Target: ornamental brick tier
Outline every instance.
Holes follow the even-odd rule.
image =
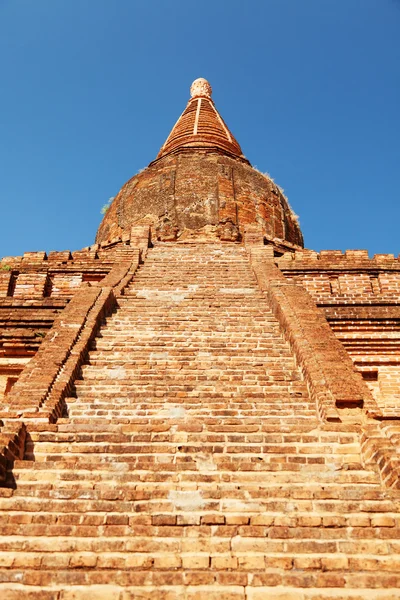
[[[369,256],[364,250],[314,252],[303,248],[301,231],[286,199],[274,183],[251,167],[213,103],[209,83],[202,79],[194,81],[191,100],[153,163],[124,186],[105,215],[94,245],[75,252],[27,252],[21,257],[4,257],[0,266],[0,600],[145,600],[345,600],[400,599],[400,260],[392,255]]]

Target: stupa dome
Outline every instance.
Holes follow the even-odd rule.
[[[259,223],[267,236],[303,246],[303,238],[296,218],[280,190],[270,178],[253,168],[243,154],[240,146],[218,112],[211,97],[212,89],[207,80],[200,78],[194,81],[191,87],[191,98],[166,140],[156,158],[147,168],[133,177],[123,186],[108,210],[99,228],[96,241],[103,242],[128,232],[131,226],[147,223],[152,226],[153,236],[165,241],[179,240],[183,241],[194,237],[208,239],[218,238],[228,241],[240,241],[247,224]]]

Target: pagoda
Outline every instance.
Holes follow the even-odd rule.
[[[400,599],[400,258],[380,253],[370,258],[366,250],[305,250],[299,223],[280,187],[252,166],[213,102],[211,84],[201,78],[193,82],[189,102],[151,165],[125,183],[105,214],[94,243],[79,251],[33,252],[0,260],[0,600],[321,600]]]

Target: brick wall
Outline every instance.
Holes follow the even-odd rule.
[[[275,259],[286,278],[305,287],[316,303],[324,312],[335,334],[345,347],[370,388],[385,416],[400,416],[399,392],[400,378],[400,312],[399,308],[400,294],[400,261],[392,255],[376,255],[370,259],[367,252],[362,250],[355,250],[344,253],[337,251],[322,251],[318,253],[306,250],[287,253]]]
[[[115,264],[120,264],[146,234],[140,229],[131,231],[133,237],[131,246],[129,241],[131,235],[115,239],[111,242],[92,246],[79,251],[50,252],[48,256],[45,252],[27,252],[21,257],[5,257],[0,262],[0,403],[5,401],[6,391],[37,352],[57,317],[66,307],[70,301],[79,290],[82,284],[91,286],[105,280]]]

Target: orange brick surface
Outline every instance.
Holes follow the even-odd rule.
[[[400,413],[399,324],[400,262],[393,255],[369,257],[367,251],[303,250],[300,228],[282,193],[269,178],[253,170],[211,100],[209,84],[201,80],[193,85],[191,100],[154,162],[122,188],[100,227],[96,244],[76,252],[28,252],[22,257],[5,257],[0,263],[0,596],[2,600],[156,599],[161,600],[348,600],[400,598]]]

